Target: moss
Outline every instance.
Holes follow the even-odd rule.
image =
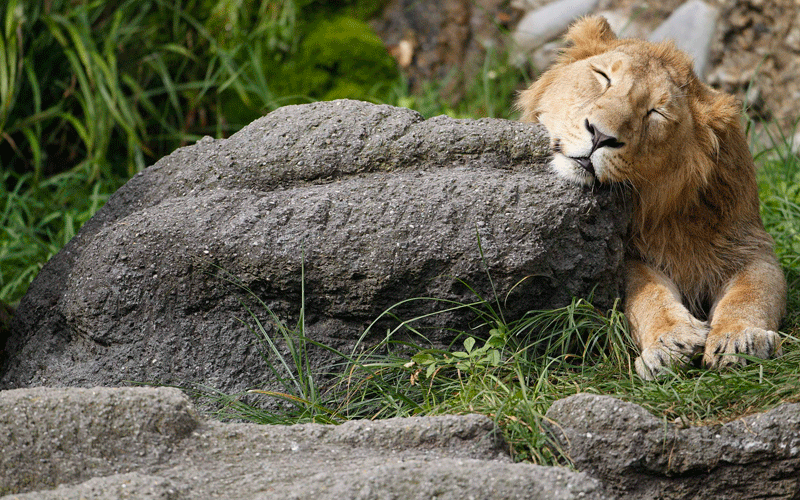
[[[245,69],[240,82],[247,80],[253,82],[263,81],[265,85],[232,85],[220,94],[220,112],[233,127],[242,126],[278,106],[336,99],[354,99],[378,102],[386,102],[394,85],[401,80],[395,59],[388,52],[382,41],[367,23],[353,16],[371,15],[383,5],[382,1],[367,2],[349,2],[353,5],[339,6],[337,12],[348,12],[354,15],[327,15],[330,6],[316,6],[314,2],[304,5],[302,11],[303,21],[298,20],[297,29],[296,49],[274,50],[260,38],[250,34],[249,49],[238,52],[236,57],[239,65]]]
[[[317,22],[301,42],[297,56],[290,61],[276,68],[270,85],[278,95],[289,96],[300,92],[305,96],[312,99],[327,100],[341,98],[368,99],[385,95],[399,76],[395,61],[387,52],[381,40],[366,23],[352,17],[340,16],[330,20],[324,19]]]

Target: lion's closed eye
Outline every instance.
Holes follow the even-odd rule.
[[[669,123],[674,123],[678,120],[673,113],[665,106],[654,106],[648,110],[644,118],[652,124],[656,124],[665,125]]]
[[[592,70],[599,83],[605,88],[609,87],[611,84],[611,80],[607,73],[596,67],[592,67]]]

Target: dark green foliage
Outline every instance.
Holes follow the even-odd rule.
[[[128,177],[180,146],[192,143],[205,135],[224,137],[260,116],[284,104],[342,97],[385,102],[401,83],[393,58],[363,20],[378,10],[382,2],[371,0],[328,2],[301,0],[105,0],[32,2],[9,0],[0,12],[0,200],[3,204],[0,214],[0,300],[15,302],[47,259],[54,254]]]
[[[56,175],[38,183],[31,182],[32,173],[19,176],[7,171],[0,174],[0,301],[13,302],[21,298],[30,283],[45,262],[62,248],[77,232],[80,228],[105,202],[118,185],[111,181],[88,182],[87,172],[81,171]]]
[[[282,66],[275,68],[274,88],[279,89],[281,94],[288,95],[295,89],[306,89],[308,96],[317,100],[378,98],[386,96],[391,85],[395,83],[399,75],[394,61],[387,53],[381,41],[364,22],[348,17],[340,16],[332,19],[322,19],[315,23],[301,42],[297,56]]]
[[[84,165],[92,170],[92,179],[108,174],[129,176],[159,157],[206,134],[218,136],[229,134],[255,118],[285,103],[341,97],[386,100],[390,88],[399,81],[395,64],[380,40],[363,21],[350,16],[374,12],[376,2],[345,2],[337,8],[318,2],[234,0],[132,0],[72,2],[61,0],[42,3],[11,0],[3,13],[4,27],[0,52],[0,137],[5,169],[35,173],[34,179]]]

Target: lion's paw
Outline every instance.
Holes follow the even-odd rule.
[[[773,355],[777,357],[782,355],[780,336],[776,332],[754,327],[748,327],[738,332],[719,335],[710,335],[709,340],[705,347],[703,362],[708,368],[726,368],[738,365],[742,366],[747,363],[746,358],[737,355],[742,354],[763,359],[768,359]]]
[[[645,380],[653,380],[666,371],[669,367],[678,365],[682,366],[690,363],[693,357],[703,351],[708,331],[706,326],[697,322],[697,325],[687,326],[682,329],[661,335],[654,344],[642,350],[640,356],[636,358],[634,364],[637,374]]]

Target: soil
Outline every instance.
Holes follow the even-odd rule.
[[[717,38],[713,48],[713,69],[709,74],[709,83],[721,90],[735,94],[747,104],[750,116],[768,122],[773,120],[785,131],[794,131],[800,114],[800,0],[739,0],[720,2],[721,12]]]
[[[461,98],[468,82],[477,76],[482,67],[486,52],[490,48],[505,49],[510,39],[509,33],[524,12],[510,6],[507,0],[430,0],[423,2],[416,0],[392,0],[379,19],[373,21],[372,26],[404,69],[412,91],[420,91],[426,82],[434,79],[447,81],[441,94],[454,102]]]

